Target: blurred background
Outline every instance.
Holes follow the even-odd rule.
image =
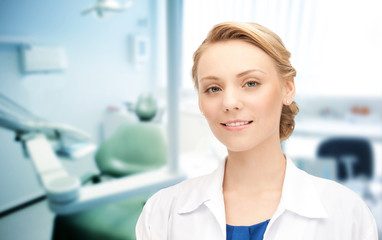
[[[6,104],[15,103],[41,119],[72,126],[88,134],[96,150],[88,154],[80,154],[63,161],[64,167],[72,174],[81,177],[90,172],[103,173],[100,149],[107,141],[124,142],[114,136],[122,132],[122,128],[133,124],[150,122],[165,132],[170,144],[165,148],[175,170],[192,177],[210,172],[225,158],[226,150],[212,135],[197,106],[197,96],[191,80],[192,55],[213,25],[223,21],[236,21],[257,22],[269,28],[280,36],[292,54],[291,63],[297,70],[296,84],[297,92],[296,101],[300,109],[294,134],[282,144],[285,153],[295,161],[297,166],[315,175],[335,180],[349,187],[366,201],[376,219],[381,235],[382,229],[382,47],[382,2],[378,0],[287,0],[156,0],[86,0],[53,1],[1,0],[0,5],[0,90],[2,110]],[[30,159],[24,156],[20,142],[15,141],[16,132],[0,127],[1,150],[0,155],[0,232],[3,239],[51,239],[57,229],[57,218],[49,209],[45,196]],[[141,101],[155,107],[155,114],[147,119],[142,118],[142,112],[147,113],[146,105],[140,105]],[[146,142],[129,151],[139,151],[150,146],[159,146],[157,142]],[[135,132],[123,137],[137,139],[143,134]],[[171,45],[171,39],[179,40],[179,45]],[[134,220],[126,224],[135,225]],[[146,130],[151,133],[157,130]]]

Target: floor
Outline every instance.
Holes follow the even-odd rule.
[[[0,218],[0,227],[1,239],[4,240],[46,240],[51,239],[52,227],[54,216],[54,214],[49,210],[46,199],[33,205],[13,213],[4,217]]]

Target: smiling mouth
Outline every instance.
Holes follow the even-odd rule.
[[[230,127],[242,126],[247,125],[253,122],[254,121],[240,121],[242,122],[237,122],[225,123],[221,123],[223,126]]]

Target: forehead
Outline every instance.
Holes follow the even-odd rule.
[[[258,47],[242,40],[230,40],[226,41],[223,41],[210,44],[201,55],[198,66],[198,79],[202,78],[205,75],[228,74],[232,71],[232,74],[237,73],[251,69],[259,69],[267,73],[277,72],[275,63],[270,56]]]

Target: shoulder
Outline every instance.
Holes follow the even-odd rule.
[[[185,180],[177,184],[167,188],[165,188],[157,192],[147,201],[139,218],[136,228],[137,239],[167,239],[167,231],[170,227],[170,223],[175,213],[179,211],[190,199],[197,198],[203,190],[201,189],[207,186],[206,183],[213,176],[210,174],[199,177]]]
[[[185,180],[175,185],[161,190],[154,194],[149,200],[146,204],[154,204],[157,202],[163,202],[164,206],[173,205],[176,203],[181,203],[188,202],[191,200],[196,202],[211,195],[211,193],[219,191],[221,192],[222,180],[224,176],[224,164],[221,164],[220,166],[210,173],[205,175]]]
[[[305,193],[303,192],[308,192],[311,196],[304,200],[310,200],[318,197],[320,201],[325,207],[330,209],[338,204],[341,206],[346,207],[361,205],[363,204],[363,200],[354,192],[345,186],[334,181],[314,176],[296,167],[293,162],[289,160],[287,167],[287,171],[285,179],[288,185],[294,185],[286,189],[292,189],[294,195]]]
[[[342,226],[346,229],[351,228],[355,236],[374,236],[376,233],[376,223],[370,210],[362,198],[357,194],[345,186],[334,181],[320,178],[307,174],[311,180],[319,196],[321,202],[327,212],[329,222],[335,226]]]
[[[353,191],[347,187],[339,183],[332,180],[325,179],[309,175],[309,177],[313,183],[315,189],[319,195],[322,202],[327,206],[341,206],[349,208],[366,207],[366,205],[360,196]]]
[[[158,202],[162,203],[173,204],[176,200],[177,202],[179,198],[184,195],[190,195],[197,194],[197,193],[205,184],[205,183],[209,181],[207,179],[211,177],[210,174],[209,175],[205,175],[198,177],[187,179],[175,185],[162,189],[157,192],[147,201],[146,205],[155,204]]]

